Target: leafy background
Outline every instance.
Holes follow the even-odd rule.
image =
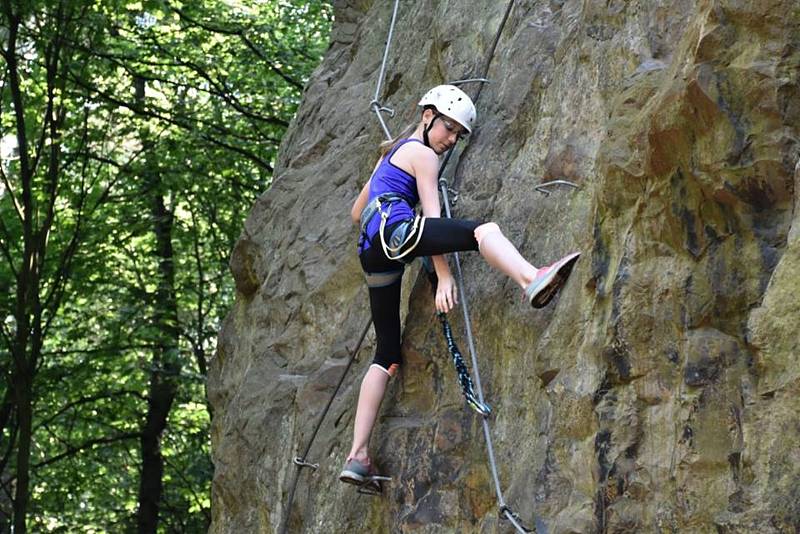
[[[206,362],[214,352],[217,328],[234,296],[227,260],[246,213],[258,195],[269,187],[279,142],[301,99],[304,84],[326,48],[334,12],[328,2],[235,0],[176,1],[74,0],[0,0],[2,63],[0,78],[0,170],[0,319],[2,323],[0,411],[0,531],[31,532],[204,532],[210,523],[210,410],[205,396]]]

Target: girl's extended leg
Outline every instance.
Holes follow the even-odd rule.
[[[533,281],[536,276],[538,269],[522,257],[515,246],[504,236],[497,225],[490,222],[476,227],[475,235],[481,254],[491,266],[499,270],[508,276],[524,290]]]
[[[413,256],[436,255],[451,252],[467,250],[479,250],[489,264],[508,276],[524,290],[526,297],[533,307],[540,308],[546,305],[565,283],[580,253],[573,253],[546,267],[538,269],[527,261],[516,248],[502,233],[497,224],[492,222],[480,224],[473,221],[453,219],[427,218],[418,246],[414,249]]]
[[[475,250],[480,252],[490,265],[508,276],[524,289],[531,283],[539,270],[523,258],[516,248],[502,233],[497,224],[446,218],[427,218],[420,242],[413,252],[413,256],[427,256],[459,251]]]

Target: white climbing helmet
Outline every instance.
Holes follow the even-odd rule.
[[[419,102],[417,106],[434,106],[438,112],[452,118],[460,124],[470,133],[472,132],[472,127],[476,119],[476,109],[472,101],[469,96],[456,86],[450,85],[439,85],[429,90],[422,98]]]

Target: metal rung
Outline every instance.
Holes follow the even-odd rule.
[[[484,78],[467,78],[469,79],[465,79],[453,81],[449,82],[450,85],[458,85],[462,84],[479,82],[482,83],[491,83],[490,79]]]
[[[297,456],[293,458],[293,463],[298,466],[302,468],[303,467],[307,467],[313,469],[311,470],[316,470],[319,468],[319,464],[314,464],[306,462],[303,458]]]
[[[552,187],[559,185],[563,185],[577,189],[579,189],[578,185],[572,182],[564,180],[555,180],[549,182],[543,183],[536,186],[535,189],[546,196],[550,196],[550,191],[547,190],[547,188]]]
[[[369,107],[373,109],[380,113],[381,112],[387,113],[390,117],[394,117],[395,113],[394,109],[385,106],[377,100],[370,101]]]

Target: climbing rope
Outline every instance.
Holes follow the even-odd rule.
[[[501,489],[491,435],[488,423],[488,417],[485,416],[481,419],[488,457],[498,503],[498,514],[510,521],[517,531],[524,533],[533,531],[522,525],[518,515],[512,510],[506,502]],[[460,260],[458,253],[453,253],[456,270],[456,280],[459,294],[461,298],[461,308],[463,313],[465,329],[477,391],[479,404],[485,405],[474,340],[471,328],[471,323]],[[483,72],[480,77],[481,81],[486,79],[497,44],[514,4],[514,0],[509,0],[507,7],[486,60]],[[449,188],[447,182],[443,177],[443,173],[452,153],[452,148],[446,156],[439,172],[439,184],[444,203],[445,213],[448,218],[452,218],[449,199]],[[483,87],[482,82],[472,102],[477,102]],[[543,523],[536,521],[540,531],[544,532]],[[457,189],[457,176],[454,180],[454,189]]]
[[[319,464],[312,464],[306,460],[318,432],[326,416],[360,349],[372,323],[371,316],[367,321],[357,344],[351,353],[350,358],[333,393],[327,403],[319,418],[302,456],[295,456],[292,461],[296,466],[290,486],[289,494],[279,529],[280,534],[286,534],[290,517],[293,501],[299,479],[299,474],[303,467],[308,467],[314,470],[318,469]],[[393,117],[395,111],[380,103],[379,98],[385,74],[385,69],[390,45],[396,21],[396,17],[399,5],[399,0],[395,0],[387,39],[375,94],[370,106],[375,112],[387,138],[391,139],[391,134],[382,116],[384,112]]]
[[[385,106],[380,103],[379,99],[385,74],[385,69],[396,20],[397,13],[399,5],[399,0],[395,0],[388,34],[377,84],[373,100],[370,103],[370,107],[374,110],[388,140],[392,139],[390,132],[381,114],[382,112],[386,112],[392,117],[394,117],[394,110]]]
[[[498,515],[509,520],[518,532],[526,533],[532,531],[521,524],[518,516],[506,503],[500,486],[495,457],[487,420],[491,411],[484,399],[479,375],[477,359],[471,328],[459,257],[455,252],[456,277],[459,293],[461,298],[467,336],[477,388],[478,397],[475,399],[469,374],[452,337],[452,332],[444,314],[439,315],[445,337],[452,355],[465,397],[470,405],[481,413],[485,440],[498,503]],[[399,0],[395,0],[389,32],[375,96],[370,106],[375,112],[388,140],[393,139],[380,113],[389,109],[379,102],[380,90],[385,73],[385,67],[390,43],[394,28]],[[502,31],[513,7],[515,0],[510,0],[496,34],[484,67],[482,76],[459,81],[460,83],[475,82],[488,82],[486,77]],[[445,168],[452,154],[452,148],[447,154],[440,168],[438,179],[444,202],[446,217],[451,218],[449,195],[453,191],[442,177]],[[480,88],[473,102],[480,96]]]
[[[491,407],[485,403],[480,401],[474,394],[473,385],[468,369],[463,359],[462,355],[455,342],[452,334],[452,330],[446,318],[446,314],[440,312],[436,314],[442,325],[444,336],[455,367],[457,372],[463,395],[472,408],[485,418],[491,415]]]

